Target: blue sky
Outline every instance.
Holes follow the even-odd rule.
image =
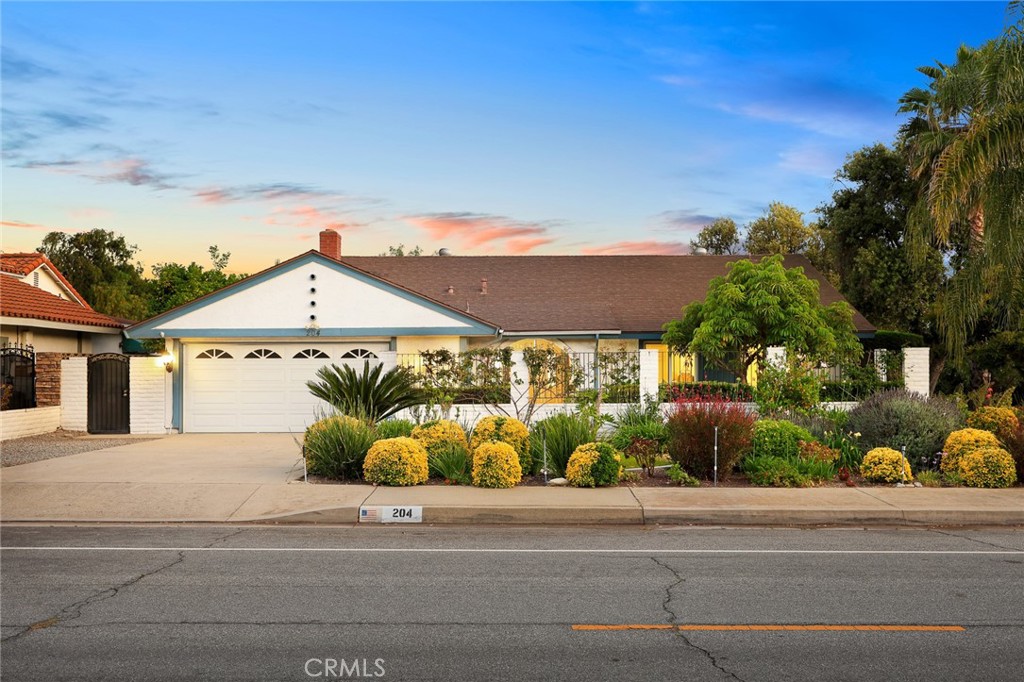
[[[926,82],[914,69],[935,60],[952,61],[958,44],[977,45],[998,35],[1005,21],[1005,2],[713,3],[3,3],[3,250],[34,249],[47,230],[111,229],[139,245],[143,262],[204,260],[211,243],[233,253],[231,270],[254,271],[314,247],[317,231],[330,225],[342,231],[344,253],[374,256],[391,244],[421,245],[429,252],[445,245],[457,254],[680,253],[702,224],[722,215],[746,224],[777,199],[810,213],[837,189],[832,178],[846,155],[867,144],[891,141],[900,123],[896,101],[905,90]]]

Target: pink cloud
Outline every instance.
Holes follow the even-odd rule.
[[[681,242],[666,242],[651,240],[645,241],[623,241],[601,246],[580,249],[584,255],[683,255],[689,253],[689,246]]]
[[[431,239],[439,241],[448,239],[455,240],[459,248],[470,249],[478,248],[486,252],[492,251],[504,240],[506,250],[512,253],[525,253],[545,243],[549,243],[554,240],[547,236],[548,228],[544,224],[515,221],[506,217],[482,214],[449,212],[411,216],[405,216],[403,220],[427,232]]]
[[[360,226],[360,224],[341,220],[336,216],[308,204],[290,207],[277,206],[272,210],[272,214],[263,220],[264,224],[275,226],[286,226],[306,229],[310,228],[344,230]]]
[[[70,211],[69,214],[72,218],[79,219],[84,219],[88,220],[93,219],[100,219],[109,217],[112,215],[110,211],[97,208],[83,207],[85,208],[75,209]]]
[[[46,232],[61,232],[70,233],[81,232],[82,229],[58,227],[46,225],[23,222],[24,221],[11,221],[5,220],[0,222],[0,226],[8,228]]]

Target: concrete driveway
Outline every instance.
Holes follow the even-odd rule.
[[[292,434],[186,434],[130,443],[120,446],[0,469],[0,521],[209,521],[248,520],[268,517],[294,510],[344,507],[354,522],[358,505],[368,494],[368,486],[318,486],[290,485],[301,481],[303,470],[300,447]]]

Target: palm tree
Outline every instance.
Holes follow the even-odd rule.
[[[909,154],[913,176],[921,182],[921,198],[911,215],[911,234],[920,249],[933,239],[947,245],[956,226],[969,225],[971,237],[964,267],[950,280],[940,313],[940,331],[953,358],[961,357],[968,337],[986,306],[995,311],[1000,327],[1016,330],[1024,319],[1024,151],[1024,18],[1018,18],[1001,37],[978,48],[960,47],[954,64],[922,67],[918,70],[932,80],[927,89],[913,88],[902,97],[900,111],[913,115],[901,131]],[[1020,14],[1020,3],[1011,3],[1010,12]]]

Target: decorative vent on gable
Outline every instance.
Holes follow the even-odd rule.
[[[296,359],[329,359],[329,355],[318,349],[305,349],[300,351],[293,356]]]
[[[280,359],[281,357],[278,353],[269,349],[261,348],[262,349],[257,349],[250,352],[244,357],[247,359]]]
[[[357,348],[348,351],[341,355],[341,359],[376,359],[378,356],[367,349]]]
[[[204,351],[195,357],[198,359],[232,359],[233,356],[221,349],[214,348]]]
[[[37,289],[40,285],[40,276],[38,271],[37,271],[33,273],[33,286],[37,287]]]

